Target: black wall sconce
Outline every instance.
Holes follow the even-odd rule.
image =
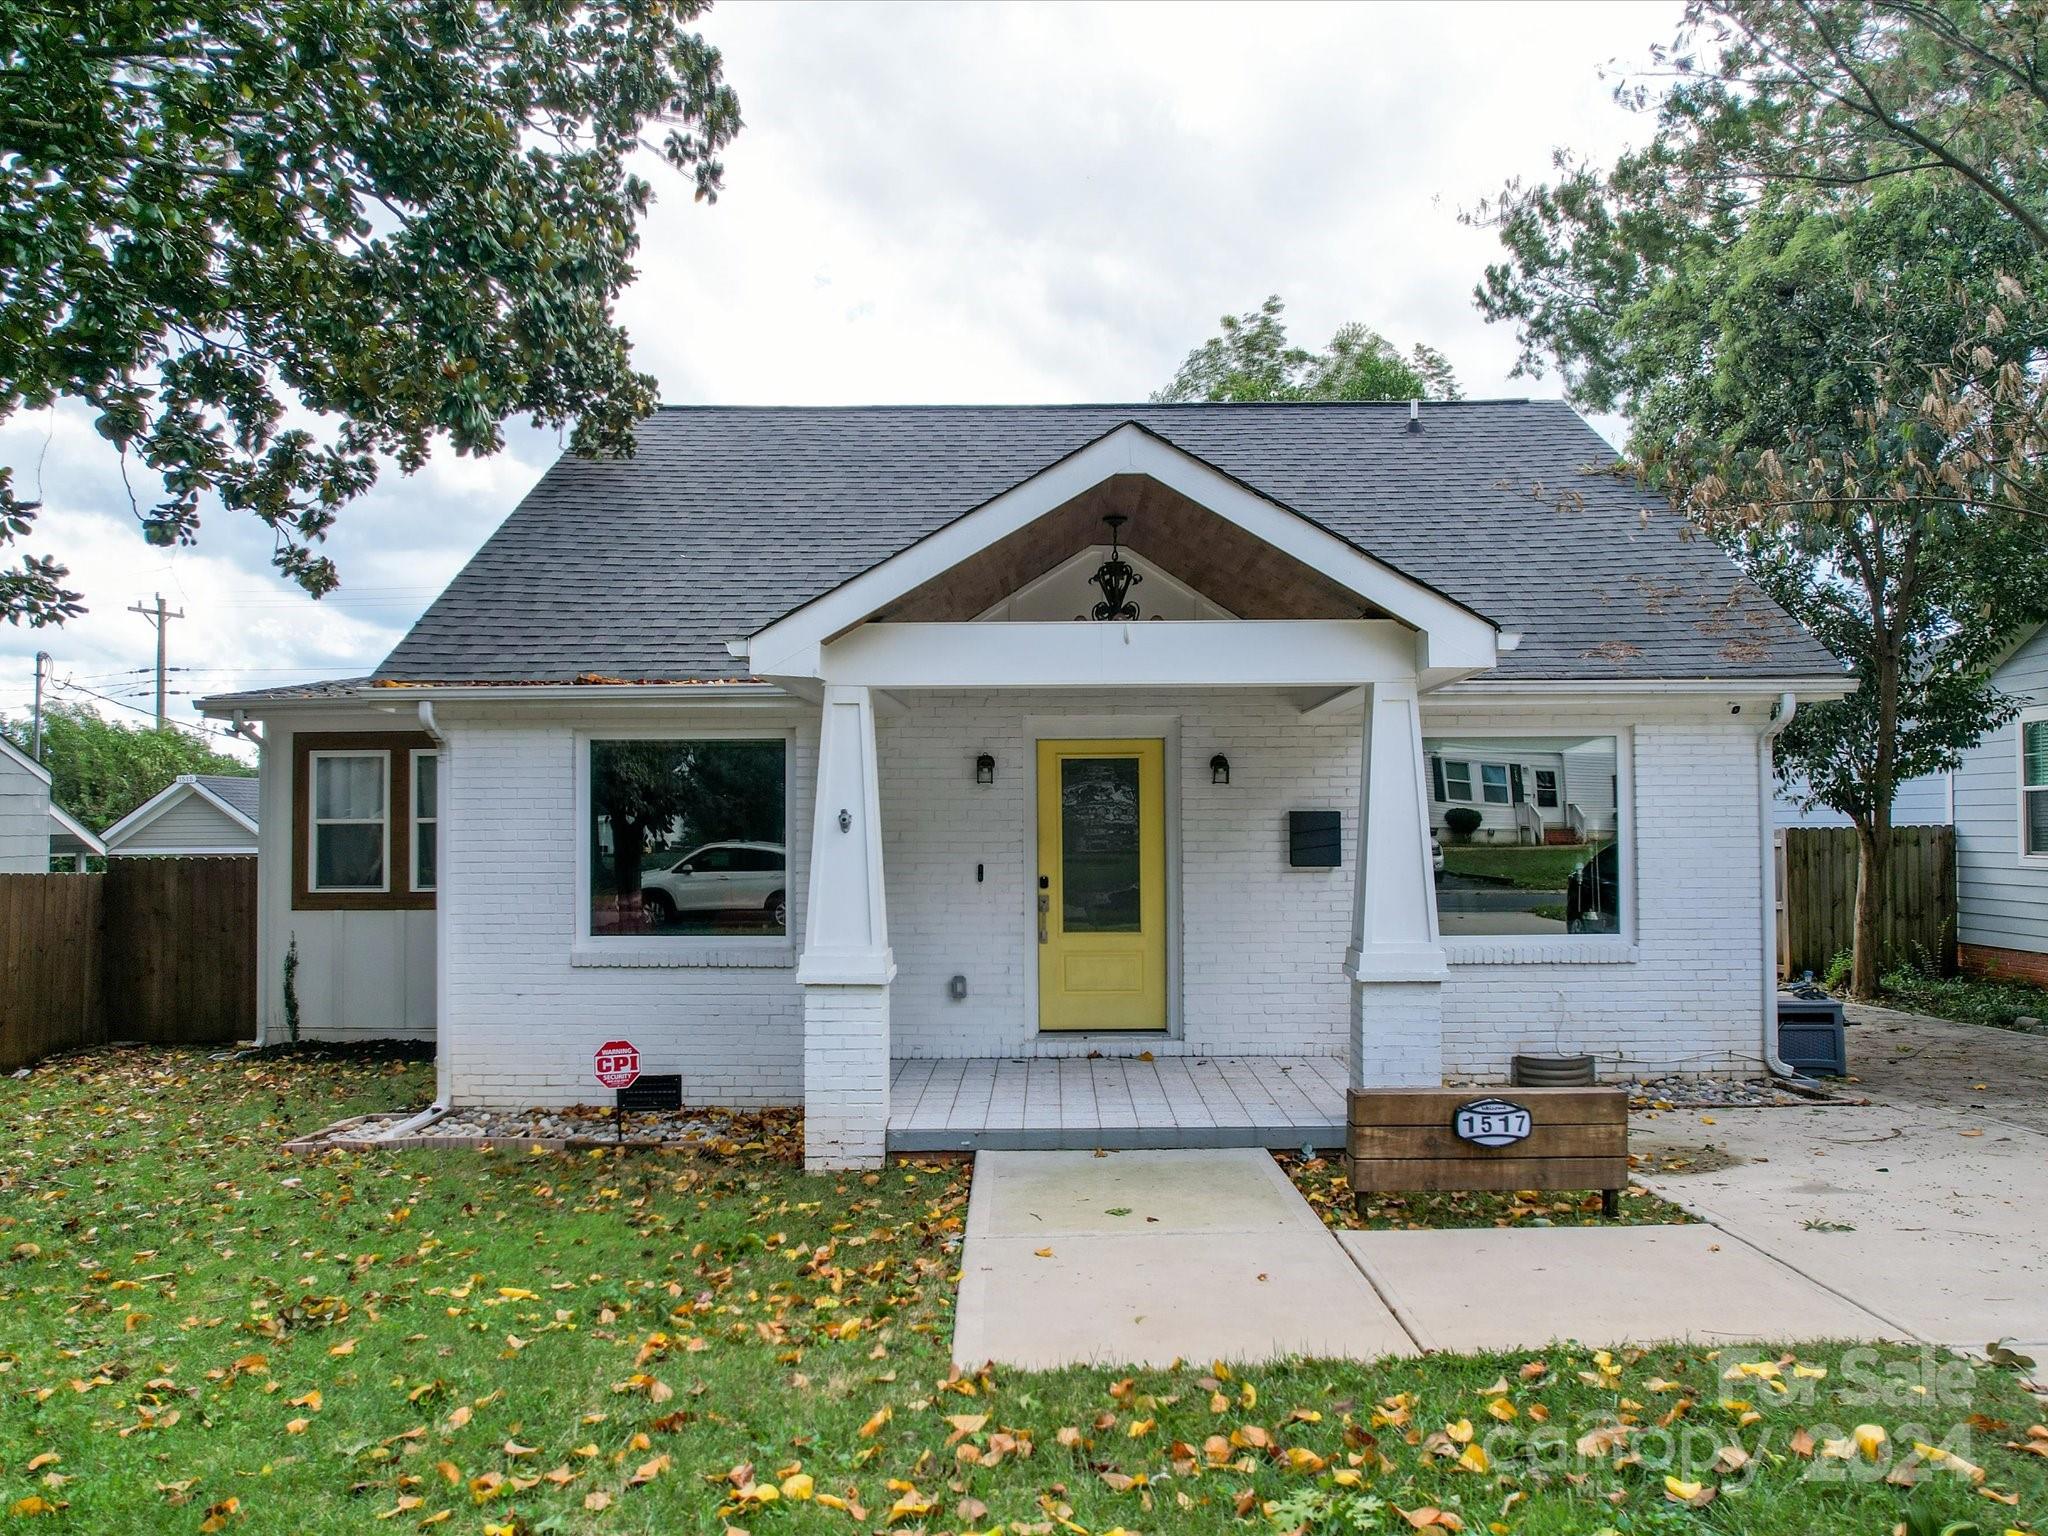
[[[995,761],[992,755],[984,752],[975,759],[975,783],[985,785],[993,784],[995,779]]]
[[[1228,785],[1231,781],[1231,769],[1227,757],[1220,753],[1211,757],[1210,766],[1212,783],[1218,785]]]

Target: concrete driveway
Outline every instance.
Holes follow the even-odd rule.
[[[1641,1181],[1902,1331],[1932,1342],[1979,1350],[2002,1337],[2017,1340],[2025,1353],[2048,1358],[2048,1039],[1880,1010],[1855,1009],[1848,1043],[1856,1080],[1843,1086],[1869,1096],[1870,1104],[1787,1109],[1646,1112],[1633,1119],[1633,1150],[1659,1162],[1674,1154],[1695,1161],[1703,1171],[1651,1171]]]

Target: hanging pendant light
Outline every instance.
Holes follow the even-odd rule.
[[[1139,618],[1139,609],[1135,602],[1127,601],[1129,590],[1142,582],[1142,575],[1121,557],[1118,541],[1118,530],[1128,519],[1124,514],[1111,514],[1103,517],[1111,532],[1111,549],[1109,557],[1088,580],[1103,592],[1103,600],[1094,605],[1092,616],[1096,621],[1133,620]]]

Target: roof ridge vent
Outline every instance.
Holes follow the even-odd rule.
[[[1409,413],[1406,431],[1413,433],[1419,433],[1423,430],[1420,418],[1420,410],[1421,400],[1412,398],[1408,403],[1409,407]]]

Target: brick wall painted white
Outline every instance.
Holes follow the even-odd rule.
[[[1029,1001],[1035,988],[1032,820],[1033,720],[1088,715],[1173,722],[1179,897],[1177,1036],[1142,1041],[1157,1053],[1346,1054],[1351,988],[1342,971],[1355,863],[1356,714],[1306,722],[1283,696],[1211,690],[1137,693],[949,693],[906,696],[908,711],[877,720],[890,938],[899,970],[887,1001],[894,1055],[1019,1055],[1087,1051],[1100,1041],[1037,1034]],[[443,717],[463,753],[462,790],[444,834],[460,846],[461,890],[442,893],[450,906],[449,1013],[442,1036],[459,1102],[570,1103],[598,1097],[587,1078],[590,1047],[620,1031],[641,1043],[649,1071],[682,1071],[689,1098],[739,1103],[796,1102],[803,1088],[804,1006],[792,968],[576,965],[569,942],[581,894],[575,888],[575,756],[579,727],[613,723],[569,716],[541,720],[479,710]],[[1454,1076],[1498,1076],[1515,1049],[1592,1050],[1610,1067],[1712,1071],[1754,1067],[1758,1056],[1759,890],[1755,707],[1731,717],[1726,700],[1641,699],[1619,707],[1565,702],[1519,712],[1471,702],[1425,704],[1424,733],[1505,727],[1537,734],[1634,729],[1638,931],[1629,963],[1457,963],[1442,988],[1444,1071]],[[796,727],[791,759],[793,926],[800,923],[815,763],[815,711],[745,714],[749,726]],[[1337,872],[1292,872],[1286,862],[1286,811],[1335,808],[1343,814],[1346,866]],[[974,783],[974,758],[986,750],[998,761],[994,786]],[[709,709],[660,718],[732,726],[733,714]],[[1232,783],[1212,785],[1207,763],[1219,751],[1230,759]],[[954,974],[968,978],[965,1001],[947,996]],[[1481,954],[1535,954],[1528,944]],[[1098,722],[1065,734],[1108,734]]]
[[[449,888],[448,1016],[440,1033],[456,1102],[552,1106],[605,1100],[590,1076],[591,1052],[604,1039],[625,1034],[641,1048],[643,1073],[681,1072],[687,1101],[747,1105],[796,1103],[802,1098],[803,1005],[794,976],[794,946],[774,964],[707,967],[575,963],[571,944],[585,894],[577,889],[575,782],[581,730],[633,728],[616,717],[527,719],[502,711],[442,716],[460,759],[459,790],[444,810],[444,832],[459,859],[459,889]],[[702,710],[633,716],[656,735],[697,727],[777,733],[794,727],[787,789],[798,834],[792,845],[791,923],[800,931],[816,745],[816,713]]]

